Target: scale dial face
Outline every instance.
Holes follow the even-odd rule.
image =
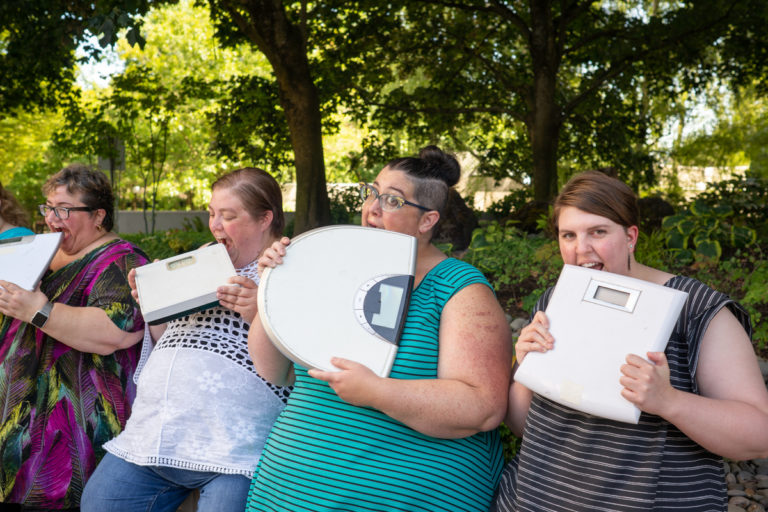
[[[369,280],[360,287],[354,298],[354,313],[361,326],[369,332],[390,343],[397,344],[408,304],[409,291],[413,283],[413,276],[407,275],[382,275]]]

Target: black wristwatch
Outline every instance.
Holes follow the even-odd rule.
[[[53,304],[52,302],[47,302],[40,310],[36,312],[32,319],[31,318],[30,324],[38,328],[43,328],[47,321],[49,317],[52,310]]]

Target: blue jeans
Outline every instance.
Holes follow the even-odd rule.
[[[210,472],[201,472],[161,466],[141,466],[126,461],[107,452],[88,481],[81,497],[81,512],[174,512],[194,489],[201,489],[197,508],[197,512],[244,512],[251,479],[241,475],[232,475]]]

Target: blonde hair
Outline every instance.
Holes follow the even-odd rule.
[[[259,219],[268,211],[272,211],[273,217],[270,227],[270,234],[275,238],[282,236],[285,225],[285,219],[282,207],[282,193],[279,185],[275,179],[265,171],[259,168],[247,167],[233,171],[218,178],[212,185],[211,189],[224,188],[230,189],[240,200],[243,206],[253,219]]]

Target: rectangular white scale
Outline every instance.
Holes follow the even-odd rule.
[[[151,325],[159,324],[199,311],[211,308],[219,304],[215,290],[220,286],[229,284],[228,279],[237,274],[224,245],[214,244],[160,261],[145,265],[136,269],[136,283],[141,310],[145,321]]]
[[[516,371],[515,380],[537,393],[559,403],[587,413],[619,421],[637,424],[641,410],[621,396],[620,369],[630,352],[645,358],[648,351],[663,351],[688,295],[688,293],[646,281],[607,272],[565,264],[546,310],[554,343],[553,349],[545,353],[529,352]]]
[[[27,290],[33,291],[48,268],[60,244],[62,233],[47,233],[46,234],[30,235],[0,240],[0,279],[11,282]]]
[[[258,292],[259,317],[270,340],[285,356],[303,367],[334,371],[338,369],[330,363],[331,357],[341,357],[366,365],[379,376],[388,376],[397,353],[400,334],[404,324],[414,280],[417,244],[415,237],[390,231],[365,227],[337,225],[311,230],[293,239],[288,247],[282,264],[263,271]]]

